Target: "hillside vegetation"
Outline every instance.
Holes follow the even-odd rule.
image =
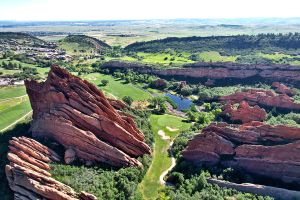
[[[24,43],[29,44],[29,43],[33,45],[33,46],[38,45],[44,45],[46,42],[38,38],[28,34],[19,32],[0,32],[0,43],[6,42],[10,42],[14,41],[20,43],[18,44]]]
[[[112,47],[109,46],[109,45],[95,38],[84,35],[70,35],[60,41],[60,48],[64,49],[65,50],[70,54],[82,53],[91,54],[104,52]]]
[[[289,34],[268,34],[248,35],[226,36],[193,37],[186,37],[178,38],[172,37],[164,39],[159,40],[155,40],[147,42],[138,42],[127,46],[124,50],[139,52],[158,52],[163,51],[166,49],[170,49],[181,52],[191,52],[212,51],[216,51],[224,53],[239,53],[256,50],[263,51],[279,51],[286,52],[293,51],[295,54],[300,47],[300,33],[291,33]]]

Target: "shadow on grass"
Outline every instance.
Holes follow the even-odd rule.
[[[29,136],[29,132],[30,124],[29,119],[28,121],[18,124],[12,129],[6,131],[2,133],[0,133],[0,178],[1,182],[0,189],[0,194],[1,200],[9,200],[13,199],[13,193],[9,188],[5,173],[5,167],[9,162],[7,158],[7,154],[8,150],[9,140],[13,137],[25,136]]]

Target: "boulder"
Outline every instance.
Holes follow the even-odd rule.
[[[30,100],[33,111],[33,120],[31,124],[31,129],[33,137],[40,138],[38,137],[54,140],[65,147],[65,149],[74,149],[76,156],[79,160],[90,161],[93,163],[100,162],[119,167],[126,166],[141,166],[141,164],[136,158],[145,154],[151,154],[151,149],[144,141],[144,136],[142,132],[138,130],[133,118],[115,109],[124,107],[121,101],[107,99],[103,93],[94,85],[71,74],[67,71],[57,66],[52,66],[47,79],[45,82],[39,83],[33,80],[25,82],[26,89]]]
[[[66,164],[69,164],[73,162],[76,158],[76,152],[71,148],[70,148],[66,150],[64,156],[64,160]]]
[[[277,108],[290,111],[300,111],[300,104],[294,102],[294,99],[289,96],[285,94],[277,94],[270,90],[254,89],[250,89],[248,90],[234,93],[227,96],[223,96],[219,98],[220,101],[233,104],[234,103],[241,103],[242,101],[246,101],[249,105],[253,106],[257,105],[262,107]]]
[[[273,84],[272,82],[272,88],[274,88],[275,92],[281,94],[285,94],[289,96],[292,96],[296,95],[296,90],[294,88],[290,88],[283,84],[278,82],[274,82]]]
[[[14,191],[14,199],[40,199],[59,200],[57,199],[66,200],[94,200],[98,198],[88,198],[91,194],[86,193],[84,198],[78,194],[70,187],[52,178],[50,173],[48,171],[50,168],[49,163],[62,160],[53,150],[32,139],[24,137],[20,137],[18,138],[13,138],[10,141],[8,159],[11,162],[5,167],[5,171],[10,188]]]
[[[246,123],[253,121],[263,121],[266,119],[267,115],[266,111],[258,106],[256,105],[253,107],[249,106],[249,105],[246,101],[242,101],[238,106],[239,107],[235,108],[233,107],[235,106],[229,103],[223,106],[222,110],[223,110],[222,114],[227,116],[228,115],[231,121],[237,122]]]
[[[287,183],[300,185],[300,128],[289,127],[281,125],[277,126],[266,125],[266,124],[259,122],[252,122],[244,125],[231,125],[224,123],[216,123],[212,124],[203,130],[202,133],[196,136],[188,142],[188,146],[182,153],[184,159],[200,166],[221,166],[225,168],[229,167],[237,170],[258,176],[270,178],[270,179]]]

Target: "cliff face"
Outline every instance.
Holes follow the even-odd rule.
[[[244,101],[248,102],[252,106],[256,105],[264,107],[273,107],[286,110],[293,111],[300,111],[300,104],[294,102],[294,99],[285,94],[277,94],[269,90],[251,89],[243,92],[237,92],[233,94],[226,96],[220,97],[219,100],[224,102],[237,103]]]
[[[31,199],[70,200],[96,200],[96,197],[86,192],[77,193],[70,187],[52,178],[50,173],[48,171],[50,168],[49,164],[55,161],[59,161],[60,157],[52,150],[32,139],[24,137],[14,138],[10,141],[8,157],[10,164],[5,167],[6,174],[10,187],[14,192],[14,198],[25,200]]]
[[[182,153],[185,160],[192,162],[197,165],[210,166],[220,165],[224,167],[229,167],[256,175],[270,178],[287,183],[293,183],[300,184],[300,129],[286,126],[272,126],[264,124],[260,122],[251,122],[253,123],[245,124],[240,126],[236,125],[231,125],[224,123],[212,124],[203,130],[202,132],[189,142],[187,147]]]
[[[101,162],[116,166],[139,166],[142,164],[135,158],[144,154],[150,154],[150,147],[144,141],[144,135],[137,128],[134,122],[133,118],[118,111],[114,107],[118,108],[124,106],[121,102],[107,99],[102,92],[98,90],[95,86],[71,74],[65,70],[57,66],[53,66],[50,71],[47,80],[43,83],[39,83],[35,81],[26,81],[25,83],[33,111],[33,120],[31,126],[33,137],[40,137],[52,139],[63,145],[67,151],[67,161],[70,161],[69,155],[72,155],[71,160],[78,158],[89,163]]]
[[[208,63],[202,62],[191,64],[186,65],[182,68],[170,69],[156,69],[148,65],[133,63],[113,61],[104,64],[104,67],[114,69],[134,69],[142,73],[150,73],[161,76],[168,77],[180,77],[181,79],[188,80],[194,79],[196,81],[200,81],[214,80],[214,84],[227,84],[227,85],[239,83],[251,83],[264,82],[271,83],[275,81],[296,85],[300,86],[300,68],[298,67],[286,65],[277,65],[273,64],[267,65],[254,65],[231,63]]]

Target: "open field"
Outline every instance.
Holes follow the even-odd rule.
[[[70,43],[60,42],[59,44],[59,48],[64,50],[68,53],[67,54],[75,56],[86,55],[93,55],[93,53],[91,53],[91,51],[92,49],[86,46],[80,46],[79,44],[75,43]]]
[[[199,53],[199,57],[205,62],[235,62],[237,58],[237,56],[223,56],[219,54],[221,53],[214,51],[206,51],[208,52],[203,52]]]
[[[142,61],[142,62],[149,63],[153,63],[164,64],[164,65],[172,63],[176,64],[180,64],[189,63],[193,62],[193,61],[189,59],[189,54],[185,53],[181,53],[179,56],[178,54],[172,55],[169,53],[148,53],[138,52],[137,54],[138,56],[143,58]]]
[[[159,178],[162,173],[170,167],[171,163],[171,159],[168,154],[168,150],[171,142],[180,132],[188,129],[191,125],[191,124],[183,122],[183,118],[178,117],[165,114],[167,115],[150,115],[150,122],[152,127],[152,131],[154,135],[155,145],[154,144],[153,160],[151,165],[143,180],[139,186],[139,188],[143,195],[145,199],[156,199],[159,190],[162,186],[160,184]],[[163,131],[171,138],[168,140],[163,140],[158,133],[159,129]],[[170,128],[166,127],[172,127],[175,131],[170,131]]]
[[[118,80],[109,75],[105,75],[98,73],[92,73],[81,77],[93,83],[96,85],[102,90],[107,93],[111,94],[115,97],[119,99],[123,99],[121,98],[125,96],[130,96],[135,100],[145,100],[151,98],[151,94],[135,86],[130,83],[128,84],[124,84],[122,80]],[[104,86],[101,84],[101,80],[107,80],[109,81],[108,85]]]

